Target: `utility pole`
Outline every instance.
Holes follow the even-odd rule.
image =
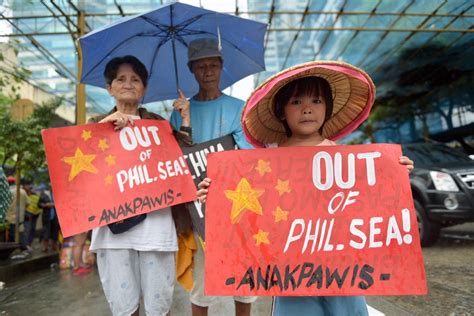
[[[85,124],[86,122],[86,102],[85,85],[79,82],[82,74],[82,60],[83,58],[81,48],[79,42],[79,38],[76,42],[77,60],[77,73],[76,96],[76,125]],[[77,21],[77,28],[78,38],[84,35],[85,33],[85,16],[84,11],[79,10],[77,13],[78,14]]]

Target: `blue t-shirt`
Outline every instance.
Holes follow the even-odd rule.
[[[190,113],[192,132],[192,136],[194,143],[201,143],[227,135],[232,134],[239,148],[253,148],[245,139],[240,122],[241,113],[244,103],[242,100],[223,94],[215,100],[207,101],[198,101],[193,98],[190,99]],[[181,115],[175,110],[172,114],[170,120],[171,125],[178,131],[181,124]]]

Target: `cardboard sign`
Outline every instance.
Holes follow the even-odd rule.
[[[218,152],[226,150],[234,150],[238,148],[232,135],[228,135],[210,141],[182,148],[184,155],[191,172],[192,177],[197,188],[198,184],[207,176],[207,154],[214,152]],[[202,240],[205,240],[205,205],[201,204],[198,200],[185,204],[190,213],[193,225],[193,231],[200,236]]]
[[[427,288],[416,218],[406,166],[401,165],[398,161],[402,153],[399,145],[359,145],[346,146],[279,148],[217,153],[208,155],[208,175],[212,182],[207,199],[206,234],[205,291],[206,295],[274,295],[278,296],[387,295],[426,294]]]
[[[136,120],[134,126],[128,126],[119,131],[114,131],[112,123],[94,124],[43,130],[42,134],[54,197],[62,232],[65,237],[128,218],[196,199],[196,189],[181,151],[172,133],[171,127],[167,121],[145,120]]]

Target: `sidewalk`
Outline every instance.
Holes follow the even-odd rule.
[[[0,261],[0,275],[3,276],[3,271],[8,271],[11,281],[0,280],[6,283],[4,288],[0,290],[0,314],[9,316],[36,315],[82,316],[95,315],[111,315],[109,307],[104,295],[96,268],[90,274],[74,276],[70,270],[50,269],[50,265],[57,262],[58,256],[52,253],[45,254],[40,251],[36,250],[30,258],[9,264]],[[175,285],[171,314],[176,316],[191,315],[191,307],[188,294],[177,284]],[[232,297],[225,297],[209,309],[209,316],[234,315],[234,306]],[[386,315],[409,315],[402,312],[398,307],[381,297],[368,297],[368,302],[377,309],[388,311]],[[267,316],[271,315],[272,297],[259,297],[252,307],[252,316]],[[381,316],[385,314],[369,306],[369,316]],[[142,310],[140,315],[145,315]],[[27,268],[17,268],[22,266]]]
[[[50,251],[46,253],[42,252],[38,243],[33,243],[32,253],[22,252],[18,249],[13,252],[7,260],[0,260],[0,282],[8,283],[29,274],[40,270],[49,269],[52,264],[57,264],[59,261],[59,253]]]
[[[90,274],[75,276],[68,270],[54,270],[49,269],[30,274],[11,284],[7,283],[5,288],[0,291],[0,315],[13,316],[33,315],[38,316],[48,315],[65,316],[111,315],[109,307],[104,295],[96,268]],[[189,294],[176,284],[174,292],[171,315],[176,316],[182,316],[191,315],[191,306],[189,300]],[[234,315],[234,305],[230,296],[209,308],[209,316]],[[252,316],[269,316],[271,309],[271,297],[260,297],[252,307]],[[144,316],[145,312],[141,310],[140,315]]]

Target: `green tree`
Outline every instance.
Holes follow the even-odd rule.
[[[4,98],[16,99],[20,99],[19,91],[20,85],[22,81],[27,81],[31,75],[31,71],[21,66],[14,67],[6,65],[12,61],[7,61],[5,57],[5,53],[9,48],[13,49],[15,56],[18,52],[13,46],[8,44],[4,46],[4,51],[0,51],[0,99]],[[5,100],[0,100],[0,105],[2,105],[1,101]]]
[[[377,89],[381,92],[378,96],[368,121],[364,126],[365,137],[373,140],[375,132],[385,129],[399,129],[403,124],[408,122],[412,128],[412,138],[418,138],[414,127],[416,118],[421,124],[421,137],[428,140],[430,133],[428,122],[428,114],[437,112],[445,122],[448,129],[453,128],[453,114],[456,108],[472,103],[472,76],[473,72],[464,56],[464,52],[472,48],[469,43],[456,46],[450,46],[440,42],[417,47],[412,47],[405,49],[395,58],[374,75],[374,81],[378,83]]]
[[[12,164],[21,170],[21,174],[36,172],[36,171],[45,166],[45,155],[41,135],[41,130],[50,127],[55,115],[55,111],[62,102],[61,98],[54,101],[34,107],[32,115],[23,121],[15,121],[11,119],[10,110],[5,110],[0,113],[0,160],[3,165],[7,164]]]
[[[45,156],[41,136],[41,129],[50,127],[54,117],[56,108],[61,104],[62,99],[57,99],[49,103],[35,106],[32,115],[25,120],[20,122],[12,120],[10,112],[13,103],[21,97],[18,93],[21,83],[28,80],[31,75],[30,71],[20,66],[16,67],[12,67],[12,60],[7,60],[6,56],[11,53],[16,54],[19,52],[15,49],[15,41],[3,46],[0,52],[0,163],[4,166],[8,164],[19,168],[23,174],[37,170],[45,165]]]

